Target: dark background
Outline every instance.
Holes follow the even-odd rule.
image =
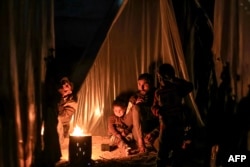
[[[55,0],[54,8],[55,14],[54,20],[55,24],[55,52],[57,65],[56,70],[59,76],[64,75],[70,76],[73,72],[75,63],[81,59],[85,60],[91,63],[95,57],[105,37],[110,25],[116,14],[123,0]],[[190,1],[186,0],[175,0],[173,2],[174,8],[176,12],[176,16],[179,27],[183,27],[183,20],[191,13],[185,13],[185,10],[190,3]],[[211,20],[213,19],[213,12],[214,0],[200,0],[199,2],[206,13],[207,13]],[[182,34],[184,30],[180,29],[180,31]]]
[[[73,72],[75,63],[81,59],[86,60],[86,62],[93,62],[88,59],[93,60],[98,52],[100,46],[105,37],[109,27],[112,21],[115,16],[118,9],[122,1],[120,0],[104,0],[106,1],[98,0],[55,0],[54,8],[55,10],[55,51],[57,66],[57,71],[59,76],[64,75],[70,76]]]

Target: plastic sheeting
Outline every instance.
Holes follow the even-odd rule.
[[[185,64],[171,1],[157,0],[124,0],[122,5],[103,43],[93,64],[78,93],[79,101],[79,107],[75,115],[74,122],[94,134],[105,135],[107,127],[107,116],[112,113],[111,102],[119,93],[129,90],[136,90],[137,86],[136,80],[140,73],[149,72],[154,74],[155,66],[162,62],[168,62],[174,65],[178,75],[184,78],[189,79]],[[42,88],[45,76],[45,68],[44,59],[48,54],[48,48],[54,48],[53,15],[53,1],[19,1],[9,0],[0,2],[0,17],[1,23],[0,30],[1,34],[0,45],[1,58],[0,65],[0,75],[1,79],[0,86],[0,166],[17,167],[31,166],[35,145],[40,136]],[[249,55],[249,12],[241,5],[236,0],[224,1],[215,1],[214,40],[213,50],[216,61],[218,57],[223,61],[217,61],[216,67],[219,68],[224,61],[230,61],[232,74],[239,74],[240,80],[233,79],[235,84],[234,91],[239,97],[246,94],[249,81],[249,67],[250,60]],[[192,103],[196,114],[198,122],[202,123],[194,103]]]
[[[236,100],[240,100],[242,97],[247,95],[248,91],[248,86],[250,83],[250,74],[249,76],[250,68],[250,59],[249,52],[250,44],[249,31],[250,25],[249,20],[250,14],[249,9],[250,5],[249,1],[243,0],[231,0],[227,1],[223,0],[221,1],[215,1],[214,16],[214,36],[213,49],[215,64],[217,75],[218,80],[220,83],[220,74],[222,70],[222,66],[228,61],[230,68],[230,74],[232,79],[231,83],[232,87],[232,94],[236,96]]]
[[[74,122],[85,130],[95,135],[106,135],[107,127],[107,118],[112,112],[111,103],[118,94],[128,91],[137,89],[137,78],[140,73],[148,72],[154,75],[157,67],[160,63],[170,63],[175,67],[177,76],[190,80],[189,78],[184,58],[180,39],[176,22],[173,7],[171,1],[157,0],[159,1],[151,0],[146,1],[136,0],[125,0],[112,24],[92,66],[89,71],[78,93],[78,109],[74,118]],[[202,121],[193,99],[193,95],[190,95],[190,100],[199,124],[203,125]]]

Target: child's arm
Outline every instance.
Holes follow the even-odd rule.
[[[108,130],[109,134],[113,135],[117,137],[121,138],[121,136],[119,132],[115,129],[115,125],[114,127],[116,120],[115,122],[116,118],[113,114],[112,116],[109,117],[108,122]]]
[[[173,84],[177,85],[178,89],[182,96],[186,96],[187,95],[193,90],[193,86],[192,82],[190,82],[186,80],[178,78],[174,78],[172,82]]]
[[[158,114],[159,108],[158,102],[157,91],[155,91],[154,97],[153,104],[151,108],[151,110],[154,116],[158,116],[159,112]]]
[[[67,102],[67,103],[63,105],[59,105],[58,108],[59,113],[58,114],[58,120],[59,118],[62,123],[69,123],[71,119],[77,108],[77,102],[73,101],[71,101]]]

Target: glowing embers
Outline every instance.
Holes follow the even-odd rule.
[[[92,145],[92,136],[89,134],[84,134],[82,130],[78,127],[77,126],[74,130],[74,131],[69,137],[69,159],[70,165],[75,167],[82,166],[91,166]]]

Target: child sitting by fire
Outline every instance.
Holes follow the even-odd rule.
[[[145,148],[142,134],[138,111],[133,109],[133,107],[127,110],[127,105],[128,103],[122,99],[118,98],[117,98],[113,101],[112,105],[113,109],[113,115],[110,116],[108,122],[108,133],[110,137],[110,141],[112,146],[117,146],[120,148],[125,149],[125,151],[129,151],[128,149],[133,147],[133,142],[136,143],[137,149],[127,152],[128,154],[139,153],[143,153],[145,152]]]
[[[57,129],[59,137],[61,148],[65,138],[69,137],[70,125],[70,123],[72,119],[72,117],[75,112],[77,108],[77,103],[76,99],[73,94],[73,84],[69,80],[67,77],[63,77],[60,81],[60,85],[59,86],[58,91],[61,97],[60,96],[60,101],[57,103],[58,107],[58,124]]]

